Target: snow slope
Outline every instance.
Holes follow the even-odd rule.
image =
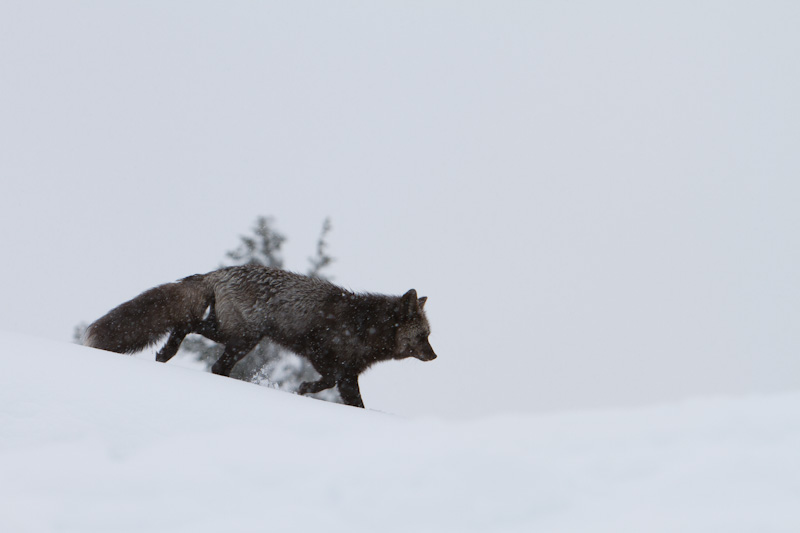
[[[503,417],[460,422],[429,419],[413,420],[321,402],[195,371],[100,351],[0,333],[0,531],[148,531],[318,531],[411,532],[441,531],[632,532],[800,532],[800,394],[703,400],[627,411]]]

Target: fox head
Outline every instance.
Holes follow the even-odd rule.
[[[409,357],[414,357],[423,361],[430,361],[437,357],[428,340],[430,332],[430,327],[423,310],[427,297],[418,298],[416,290],[412,289],[401,297],[396,336],[395,353],[394,359],[401,359]]]

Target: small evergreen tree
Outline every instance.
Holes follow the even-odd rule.
[[[311,265],[308,271],[308,276],[326,279],[332,279],[328,276],[321,273],[334,259],[326,252],[327,244],[326,240],[328,233],[332,230],[330,219],[326,218],[323,223],[322,229],[317,243],[316,256],[308,258]]]
[[[280,254],[281,248],[286,239],[284,235],[273,229],[273,218],[260,216],[256,221],[253,231],[253,236],[240,236],[241,242],[237,249],[226,253],[227,257],[231,260],[231,264],[222,266],[229,266],[251,264],[263,265],[268,267],[283,268],[283,260]]]

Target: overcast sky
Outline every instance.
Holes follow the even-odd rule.
[[[286,267],[304,271],[323,219],[330,215],[334,281],[351,289],[400,294],[413,287],[426,296],[436,362],[385,362],[361,378],[367,406],[404,415],[464,416],[650,403],[708,394],[736,394],[800,388],[800,3],[794,2],[408,2],[186,2],[1,2],[0,7],[0,265],[3,293],[0,329],[69,342],[75,323],[92,320],[153,285],[216,268],[259,215],[272,215],[287,236]]]

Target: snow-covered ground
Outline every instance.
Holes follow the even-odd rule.
[[[434,532],[438,531],[613,532],[800,532],[800,392],[763,397],[705,399],[624,411],[603,411],[533,416],[513,415],[459,422],[434,419],[404,419],[388,414],[330,404],[192,370],[80,347],[0,333],[0,532],[51,531],[181,531],[185,532],[294,531]]]

